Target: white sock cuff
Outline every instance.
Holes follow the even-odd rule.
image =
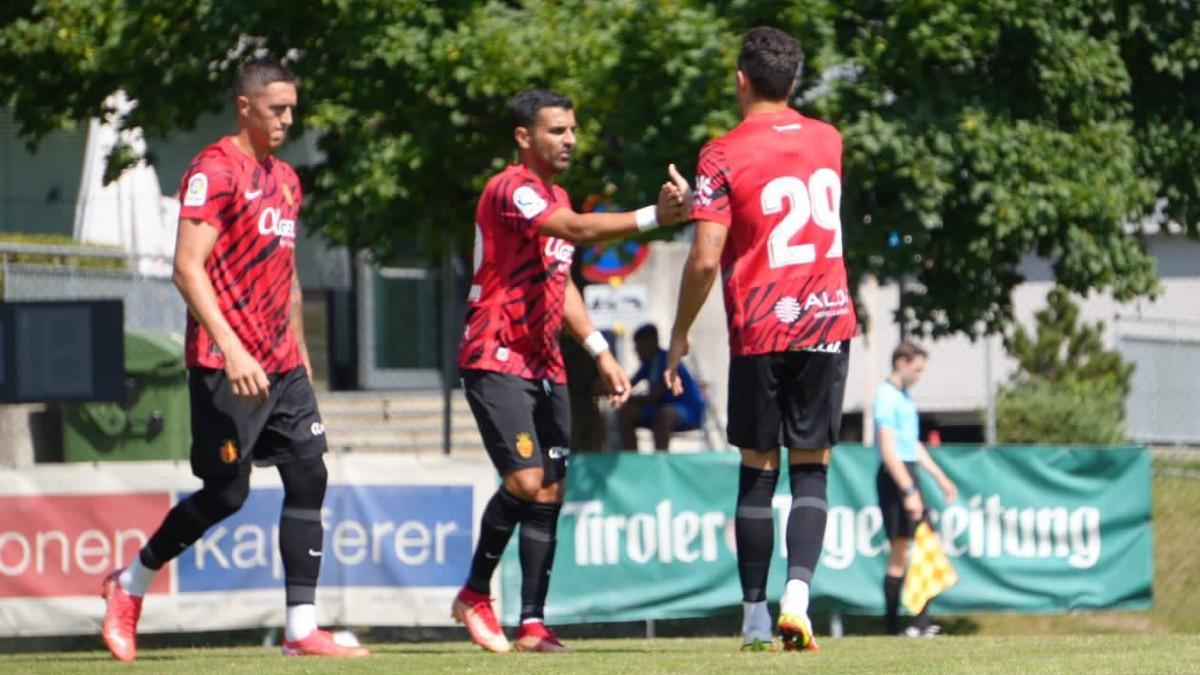
[[[143,597],[147,592],[157,571],[146,567],[141,561],[139,556],[135,558],[118,576],[118,583],[125,592],[136,597]]]
[[[317,629],[317,616],[314,604],[301,604],[287,607],[286,614],[285,636],[287,641],[292,642],[306,638]]]
[[[792,579],[787,581],[784,594],[781,600],[781,612],[797,614],[807,616],[810,594],[809,583],[797,579]]]

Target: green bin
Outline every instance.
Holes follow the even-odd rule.
[[[125,375],[124,400],[118,403],[98,402],[63,406],[63,447],[65,461],[107,461],[187,459],[190,451],[190,415],[183,345],[169,334],[126,331],[124,337]]]

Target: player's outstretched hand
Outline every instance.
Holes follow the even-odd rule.
[[[660,225],[669,225],[689,220],[691,216],[692,206],[692,191],[686,180],[679,173],[672,163],[668,168],[670,180],[664,183],[661,189],[656,207],[656,216]]]
[[[682,198],[683,204],[689,214],[693,206],[694,198],[694,194],[690,185],[686,179],[680,174],[675,165],[672,163],[668,165],[668,173],[671,182],[677,189]]]
[[[615,407],[620,407],[629,398],[632,388],[628,377],[609,350],[600,354],[597,359],[597,367],[600,378],[607,389],[611,404]]]
[[[267,400],[269,396],[269,381],[261,365],[241,346],[225,355],[225,372],[234,394],[255,403],[261,403]]]
[[[690,345],[687,337],[673,334],[668,351],[666,367],[664,371],[664,383],[676,396],[683,394],[683,383],[678,372],[682,357],[690,351]]]

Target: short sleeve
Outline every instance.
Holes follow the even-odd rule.
[[[714,222],[727,226],[731,225],[730,188],[730,166],[727,160],[724,149],[720,144],[710,143],[703,148],[700,153],[695,184],[695,201],[691,219]]]
[[[896,416],[897,412],[897,408],[895,398],[891,395],[886,385],[881,385],[876,395],[873,407],[873,420],[876,428],[886,428],[897,429],[898,427]]]
[[[193,164],[181,181],[180,192],[180,219],[189,219],[207,222],[219,230],[223,228],[222,215],[232,201],[235,191],[233,173],[229,168],[213,161],[200,161]]]
[[[499,187],[500,193],[497,197],[499,201],[498,213],[500,222],[526,238],[532,238],[537,234],[538,229],[551,214],[564,206],[556,201],[538,181],[516,179],[508,181],[503,181]]]

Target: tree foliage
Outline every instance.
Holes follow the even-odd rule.
[[[808,57],[795,102],[803,111],[839,125],[845,138],[843,219],[850,273],[905,282],[904,321],[918,334],[999,332],[1012,318],[1011,289],[1021,281],[1019,262],[1031,253],[1051,260],[1058,283],[1074,293],[1105,289],[1121,300],[1156,290],[1156,270],[1132,228],[1154,214],[1172,218],[1195,236],[1200,224],[1200,101],[1200,5],[1179,0],[1024,2],[1016,0],[847,0],[674,0],[427,2],[416,0],[206,1],[16,0],[0,6],[0,102],[9,104],[31,142],[65,124],[99,114],[106,96],[120,87],[141,103],[127,122],[145,128],[150,138],[193,125],[200,113],[220,108],[238,60],[257,50],[288,55],[302,78],[302,124],[319,130],[323,162],[306,170],[307,220],[333,241],[374,250],[383,257],[425,255],[447,237],[463,252],[471,243],[474,201],[487,176],[514,156],[504,105],[513,92],[531,85],[551,86],[575,98],[580,131],[576,165],[563,179],[577,204],[594,192],[613,194],[627,207],[650,200],[669,161],[692,169],[700,144],[736,124],[731,74],[740,33],[753,24],[775,24],[799,37]]]
[[[1058,283],[1077,293],[1106,288],[1121,300],[1156,290],[1154,262],[1123,226],[1151,212],[1167,188],[1144,144],[1137,117],[1133,74],[1123,52],[1134,37],[1110,3],[1086,0],[1064,3],[981,0],[969,2],[829,2],[824,10],[795,14],[794,32],[821,46],[812,77],[824,72],[829,93],[813,100],[811,108],[839,122],[846,138],[844,221],[852,272],[905,281],[904,322],[917,333],[997,331],[1012,318],[1011,289],[1022,280],[1019,269],[1023,257],[1034,254],[1051,260]],[[1178,114],[1185,103],[1175,98],[1158,112]],[[1185,60],[1180,66],[1193,74],[1196,66]]]
[[[1047,295],[1047,306],[1035,314],[1036,334],[1032,336],[1019,324],[1005,337],[1005,348],[1019,365],[1009,385],[1001,388],[997,401],[997,432],[1001,442],[1112,443],[1124,441],[1124,403],[1130,391],[1134,365],[1125,363],[1118,351],[1105,349],[1103,343],[1103,323],[1088,324],[1079,322],[1079,307],[1062,288],[1054,288]]]
[[[1006,350],[1018,363],[1017,379],[1021,380],[1037,378],[1052,384],[1067,382],[1097,383],[1118,392],[1123,398],[1129,394],[1134,365],[1125,363],[1119,351],[1105,349],[1103,343],[1104,322],[1089,324],[1079,322],[1079,307],[1062,288],[1054,288],[1047,294],[1047,306],[1035,314],[1036,335],[1032,336],[1018,323],[1005,339]]]

